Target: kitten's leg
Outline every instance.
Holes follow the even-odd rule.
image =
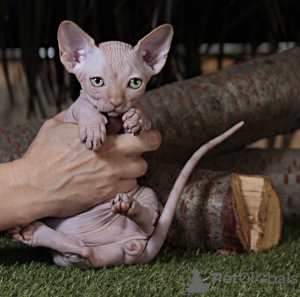
[[[68,253],[77,254],[84,258],[87,258],[91,256],[91,249],[85,246],[83,242],[77,238],[71,235],[65,234],[59,231],[50,228],[43,223],[39,221],[35,221],[23,228],[18,227],[7,230],[6,233],[11,239],[13,242],[22,243],[29,246],[34,247],[40,246],[49,248],[58,251],[62,253]]]
[[[90,262],[90,258],[84,258],[77,254],[65,253],[58,252],[54,250],[51,249],[49,250],[53,258],[53,261],[56,265],[66,267],[76,267],[82,269],[87,269],[91,267],[92,267],[92,263]]]
[[[148,236],[152,235],[153,231],[154,231],[156,222],[159,217],[161,210],[159,203],[154,193],[151,189],[147,188],[143,188],[135,197],[127,193],[121,193],[116,196],[111,202],[112,213],[123,215],[127,217],[134,222],[145,235]]]
[[[101,142],[103,143],[106,138],[106,126],[107,120],[105,116],[81,93],[80,97],[74,102],[68,110],[64,118],[64,122],[69,122],[73,123],[78,124],[79,133],[79,137],[82,143],[86,143],[86,147],[89,149],[99,150],[101,146]]]
[[[132,108],[126,112],[122,117],[122,121],[125,123],[123,125],[124,129],[128,129],[127,131],[128,133],[132,133],[136,136],[140,135],[145,131],[151,129],[151,122],[144,114],[140,109],[136,108]]]

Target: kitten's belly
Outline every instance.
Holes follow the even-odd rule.
[[[84,212],[74,216],[66,218],[46,218],[42,220],[46,225],[55,230],[72,235],[83,241],[88,246],[99,246],[114,243],[121,240],[121,241],[134,238],[141,238],[141,232],[133,222],[126,217],[118,214],[114,214],[111,210],[110,201],[112,200],[108,200]],[[128,193],[135,193],[139,186],[136,188]]]

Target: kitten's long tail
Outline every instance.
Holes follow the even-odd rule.
[[[212,140],[205,144],[196,151],[183,168],[178,177],[171,192],[162,214],[159,220],[152,236],[149,241],[147,246],[146,251],[143,257],[140,261],[142,263],[147,263],[153,259],[159,251],[164,242],[165,238],[167,234],[173,219],[176,209],[178,203],[182,192],[184,188],[188,178],[190,174],[202,156],[212,148],[222,142],[227,138],[237,131],[239,128],[243,126],[244,122],[240,122],[224,133]]]

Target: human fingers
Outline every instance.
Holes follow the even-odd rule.
[[[122,165],[120,170],[120,178],[122,179],[135,178],[143,176],[147,171],[148,167],[147,162],[141,157],[127,157],[125,161]]]
[[[161,136],[159,132],[155,130],[149,130],[147,131],[146,131],[141,135],[137,137],[131,134],[126,134],[118,135],[115,140],[115,145],[116,150],[118,150],[122,151],[128,156],[144,153],[143,152],[153,151],[156,150],[159,146],[161,142]]]
[[[133,179],[125,179],[119,180],[117,185],[115,186],[113,191],[112,192],[110,196],[113,197],[114,197],[119,193],[124,193],[128,192],[132,190],[137,186],[137,182],[135,178]]]
[[[65,110],[61,112],[52,118],[46,121],[47,125],[45,126],[53,126],[59,124],[64,123],[64,118],[67,112],[67,110]]]

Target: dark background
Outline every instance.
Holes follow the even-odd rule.
[[[286,41],[300,43],[300,1],[296,0],[159,0],[148,1],[144,0],[36,0],[0,0],[0,40],[3,54],[6,48],[22,48],[22,61],[26,76],[29,92],[27,112],[28,118],[39,108],[42,115],[46,116],[43,105],[40,100],[40,94],[36,87],[37,76],[43,72],[43,92],[55,99],[48,103],[56,105],[57,111],[61,111],[61,106],[65,99],[68,91],[74,101],[78,97],[79,86],[74,76],[66,76],[58,55],[57,38],[57,30],[60,22],[67,19],[75,22],[94,38],[97,43],[110,40],[119,40],[135,45],[137,41],[157,26],[166,23],[173,24],[175,33],[170,54],[166,65],[161,73],[152,79],[148,85],[148,90],[180,79],[186,79],[201,74],[201,55],[199,51],[199,46],[204,43],[220,43],[220,50],[216,57],[218,61],[218,68],[221,69],[224,56],[222,44],[227,43],[242,43],[251,45],[250,50],[238,54],[229,56],[237,63],[256,55],[258,46],[264,41],[270,44],[269,53],[277,52],[278,42]],[[9,76],[6,56],[2,54],[2,61],[12,106],[15,100]],[[39,47],[53,47],[56,52],[54,59],[41,59],[38,54]]]

